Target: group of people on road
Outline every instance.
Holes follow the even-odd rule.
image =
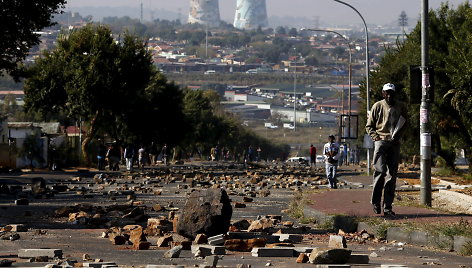
[[[135,164],[139,170],[143,171],[146,165],[157,165],[158,161],[157,160],[160,155],[161,160],[164,165],[168,165],[168,152],[167,145],[164,143],[159,153],[156,145],[153,142],[148,148],[142,145],[137,149],[131,144],[126,145],[124,149],[116,143],[112,143],[107,146],[102,142],[100,142],[97,150],[97,170],[104,170],[107,162],[110,171],[118,171],[120,163],[124,162],[128,171],[132,171]]]

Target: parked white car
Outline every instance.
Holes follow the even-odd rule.
[[[305,165],[309,165],[310,161],[310,157],[303,157],[299,156],[301,157],[292,157],[286,160],[286,163],[300,164]]]

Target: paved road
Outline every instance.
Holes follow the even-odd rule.
[[[115,203],[119,204],[127,202],[126,197],[118,196],[114,201],[101,193],[105,191],[114,190],[123,186],[132,187],[137,185],[162,190],[162,194],[138,193],[136,199],[142,201],[149,207],[155,204],[167,205],[171,202],[174,207],[182,207],[185,201],[185,196],[191,190],[181,186],[186,183],[178,182],[166,183],[156,175],[130,180],[126,177],[118,178],[115,184],[107,186],[103,189],[92,182],[92,173],[61,172],[63,173],[37,172],[33,174],[10,174],[3,176],[21,183],[27,182],[29,178],[39,176],[44,177],[50,186],[57,183],[66,184],[74,190],[57,194],[49,199],[30,199],[30,206],[17,206],[13,205],[14,197],[10,196],[0,195],[0,226],[15,223],[26,223],[31,229],[26,233],[21,233],[21,239],[14,241],[0,240],[0,258],[14,257],[20,248],[32,248],[49,247],[62,249],[67,257],[80,260],[83,254],[87,253],[93,258],[100,258],[106,261],[113,261],[122,266],[142,266],[148,264],[179,264],[191,267],[204,261],[194,259],[187,250],[182,253],[181,258],[169,260],[161,258],[165,250],[134,251],[127,246],[114,246],[106,239],[99,237],[103,229],[87,229],[50,217],[52,211],[60,206],[77,204],[108,205]],[[441,267],[466,267],[472,263],[472,258],[458,256],[454,253],[442,252],[409,245],[399,247],[395,244],[369,242],[365,244],[349,243],[349,248],[358,254],[370,254],[374,252],[378,255],[367,265],[355,265],[351,267],[378,267],[382,264],[402,264],[408,267],[425,267],[425,264],[441,264]],[[336,191],[325,191],[320,194],[312,196],[312,208],[328,213],[346,213],[372,215],[363,207],[368,193],[367,189],[347,189]],[[246,208],[234,209],[233,220],[246,219],[254,220],[259,215],[279,214],[283,216],[283,220],[292,220],[283,212],[293,198],[294,189],[273,187],[268,197],[254,197],[254,202],[248,203]],[[239,264],[250,264],[254,267],[265,267],[268,263],[277,267],[305,267],[310,264],[296,264],[294,258],[257,258],[248,253],[229,252],[218,264],[232,268]],[[362,171],[341,168],[342,179],[351,182],[347,185],[355,186],[358,181],[368,183],[369,177],[359,175]],[[246,182],[250,181],[240,169],[220,169],[208,166],[198,171],[204,173],[208,171],[214,174],[238,174],[237,179]],[[307,235],[301,245],[327,247],[328,234]],[[87,198],[77,193],[83,187],[92,190]],[[152,217],[165,216],[167,212],[149,212]],[[242,195],[230,195],[231,201],[242,201]],[[47,230],[47,235],[34,234],[37,229]],[[71,177],[82,176],[82,181],[72,181]],[[155,245],[156,238],[148,238]],[[403,208],[397,211],[403,214]],[[253,187],[248,184],[249,190]]]

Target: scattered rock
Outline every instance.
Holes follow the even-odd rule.
[[[183,246],[176,246],[169,250],[170,251],[165,252],[163,257],[166,258],[177,258],[179,257],[181,252],[183,248]]]
[[[330,235],[328,246],[330,248],[347,248],[347,245],[345,237],[340,235]]]
[[[310,263],[317,264],[346,264],[349,259],[351,255],[351,250],[343,249],[335,248],[337,249],[319,249],[315,248],[311,253],[309,259]]]
[[[208,189],[206,190],[196,191],[191,194],[186,202],[177,226],[177,232],[184,236],[194,239],[197,234],[203,233],[209,236],[225,233],[228,231],[232,214],[232,207],[228,196],[225,190],[221,189]]]
[[[309,256],[308,258],[307,254],[303,253],[301,253],[298,257],[296,261],[298,263],[307,263],[309,260]]]

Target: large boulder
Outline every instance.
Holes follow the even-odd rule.
[[[210,189],[195,191],[189,197],[182,211],[177,227],[177,233],[189,238],[194,239],[196,235],[202,233],[209,237],[225,233],[228,231],[232,214],[232,209],[230,200],[225,190],[218,188]]]
[[[325,249],[315,248],[310,255],[309,260],[310,263],[317,264],[345,264],[349,260],[352,251],[343,248],[329,249]]]

